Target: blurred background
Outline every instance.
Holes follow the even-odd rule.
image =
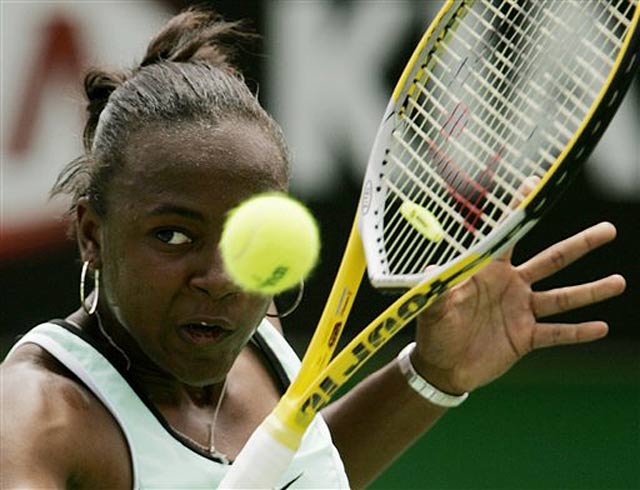
[[[640,488],[640,251],[640,76],[603,139],[575,183],[554,209],[517,248],[517,262],[546,246],[601,220],[611,220],[619,229],[618,241],[539,285],[540,289],[592,280],[615,271],[625,274],[628,292],[615,300],[555,318],[563,321],[608,320],[611,332],[605,340],[592,344],[534,352],[499,381],[472,394],[463,407],[452,411],[383,475],[371,488]],[[84,112],[80,88],[83,70],[92,65],[127,66],[141,59],[148,40],[170,15],[192,2],[185,1],[1,1],[0,280],[0,353],[3,357],[16,337],[40,321],[65,316],[77,307],[79,268],[75,245],[65,238],[64,201],[48,202],[47,193],[61,167],[79,154]],[[347,1],[329,0],[240,2],[230,0],[211,3],[230,20],[245,18],[262,36],[262,41],[240,53],[249,86],[283,126],[294,156],[292,193],[307,202],[319,218],[323,239],[322,261],[309,282],[301,308],[283,322],[286,334],[301,354],[327,295],[342,252],[358,198],[359,184],[373,138],[390,90],[423,30],[443,2],[439,1]],[[362,327],[388,298],[375,293],[365,284],[349,323]],[[374,360],[382,365],[411,338],[411,327]],[[278,298],[282,307],[294,298]]]

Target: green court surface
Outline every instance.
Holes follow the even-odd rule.
[[[640,489],[640,351],[638,343],[604,342],[596,344],[535,352],[502,379],[473,393],[460,408],[451,410],[439,423],[375,482],[371,489]]]

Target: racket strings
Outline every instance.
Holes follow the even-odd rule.
[[[464,181],[466,182],[467,186],[473,189],[474,191],[482,193],[485,190],[480,185],[469,177],[465,177]],[[467,201],[465,204],[468,210],[476,216],[480,215],[480,210],[476,207],[476,203]],[[504,208],[507,206],[500,206],[500,201],[493,199],[493,195],[487,193],[488,201],[494,201],[491,203],[499,208]],[[465,153],[466,158],[472,158],[472,154],[467,151],[464,146],[460,146],[458,149]],[[410,98],[410,103],[413,104],[416,109],[421,110],[420,105]],[[494,177],[505,187],[505,183],[501,181],[500,175]],[[444,93],[447,89],[440,82],[440,87]],[[430,127],[437,127],[433,120],[430,121]],[[488,217],[488,222],[493,226],[497,225]],[[462,201],[465,199],[461,196],[457,195],[457,200]],[[437,83],[439,83],[438,77],[431,78]],[[436,251],[432,248],[431,255]],[[480,140],[477,140],[482,144],[484,143]],[[440,113],[445,113],[441,109]],[[490,158],[495,159],[495,155]],[[483,102],[481,98],[480,100],[481,104]],[[425,115],[423,109],[422,111],[423,115]],[[420,89],[425,92],[424,88]],[[494,113],[495,116],[500,114]],[[424,135],[422,139],[424,140]],[[424,123],[420,126],[424,125]],[[455,191],[453,191],[454,195]]]
[[[444,233],[442,238],[446,241],[447,245],[454,249],[459,253],[463,253],[465,251],[464,247],[457,242],[450,236],[446,233]],[[404,202],[409,199],[403,195],[402,191],[398,188],[391,182],[389,182],[389,187],[392,192],[399,198]],[[449,208],[450,213],[445,216],[450,216],[455,219],[462,221],[462,219],[456,216],[456,214],[452,208]],[[443,201],[437,202],[442,208],[445,213],[449,205]],[[440,200],[439,196],[434,195],[434,200]],[[393,254],[393,248],[388,252]],[[442,218],[442,216],[437,216],[438,218]]]
[[[480,138],[476,134],[471,134],[470,138],[477,146],[480,149],[478,153],[480,153],[490,161],[495,156],[495,152],[491,153],[491,148]],[[451,143],[457,152],[462,153],[465,158],[472,162],[480,162],[476,152],[475,156],[470,149],[454,140]],[[422,113],[425,118],[425,123],[428,122],[433,124],[437,124],[437,120],[424,111],[424,108],[418,105],[413,99],[409,99],[408,104],[411,108]],[[508,182],[499,175],[495,175],[496,183],[502,184],[503,186],[508,187]],[[421,136],[428,138],[422,127],[417,127],[412,128]],[[409,125],[415,126],[414,120],[403,115],[403,122]],[[520,178],[523,174],[519,170],[515,168],[509,169]],[[469,183],[478,190],[483,189],[475,180]],[[403,136],[394,136],[402,142]],[[420,86],[420,90],[425,91],[424,87]],[[507,148],[506,145],[501,148]]]
[[[505,137],[506,131],[518,138],[514,143],[520,144],[528,138],[524,131],[530,132],[535,126],[535,122],[527,116],[527,111],[524,105],[530,102],[530,98],[523,97],[524,90],[522,85],[534,74],[531,70],[540,55],[545,50],[538,46],[534,46],[537,52],[535,57],[529,57],[529,62],[523,63],[520,69],[519,83],[512,83],[509,77],[503,75],[499,84],[494,88],[476,72],[471,74],[480,87],[472,94],[483,110],[488,104],[485,99],[489,97],[498,97],[494,100],[502,100],[503,109],[506,113],[504,117],[494,110],[490,115],[493,121],[476,121],[480,127],[495,128],[487,137],[490,143],[497,144],[497,141],[502,141],[502,149],[510,152],[512,157],[519,157],[521,152],[517,149],[516,144],[510,144]],[[520,166],[525,171],[520,171],[516,165],[503,165],[500,169],[513,174],[518,182],[535,172],[540,172],[540,166],[524,160]],[[513,29],[520,39],[526,40],[531,35],[527,32],[523,32]],[[507,39],[498,33],[501,42],[514,44],[513,39]],[[515,194],[519,186],[515,185],[508,189],[511,195]],[[516,51],[526,51],[527,47],[515,45]],[[513,116],[518,117],[519,125],[515,127],[512,120]],[[488,158],[490,150],[487,144],[483,144],[484,148]],[[484,59],[484,66],[490,68],[492,63]],[[497,177],[493,183],[500,183]],[[535,23],[530,23],[531,27],[535,27]],[[508,70],[513,70],[513,66],[509,66]],[[492,93],[487,93],[483,89],[487,89]],[[475,138],[476,142],[481,141],[479,138]],[[477,105],[474,112],[478,112]],[[517,130],[520,126],[524,130]],[[499,91],[505,92],[501,95]],[[468,133],[473,136],[473,132]]]
[[[490,233],[511,210],[510,204],[523,198],[519,191],[525,178],[533,175],[542,176],[552,166],[587,114],[615,58],[615,53],[606,54],[599,48],[589,49],[604,40],[617,50],[631,21],[633,6],[628,0],[623,0],[614,7],[604,2],[536,2],[524,7],[514,2],[506,2],[501,10],[488,2],[477,2],[460,18],[455,18],[427,62],[416,76],[393,134],[384,181],[389,191],[384,208],[384,250],[390,274],[420,274],[428,265],[445,263]],[[443,241],[434,242],[420,235],[397,210],[407,200],[424,207],[442,225]],[[466,78],[461,82],[453,83],[462,73]],[[485,56],[470,58],[475,52]]]
[[[503,45],[516,46],[512,49],[519,55],[509,58],[513,63],[505,66],[509,72],[517,72],[517,76],[503,76],[498,89],[504,97],[503,107],[516,116],[515,121],[509,121],[502,117],[495,126],[496,138],[508,141],[507,135],[511,135],[514,143],[504,145],[503,157],[505,164],[498,169],[498,173],[503,170],[506,179],[513,181],[512,187],[503,186],[502,198],[507,202],[513,202],[524,198],[518,193],[524,179],[532,175],[542,176],[551,166],[567,142],[547,138],[547,148],[542,147],[538,157],[543,156],[542,160],[534,161],[528,158],[527,144],[538,125],[526,114],[547,113],[554,107],[561,109],[564,107],[547,94],[547,87],[539,84],[540,90],[535,99],[527,94],[536,84],[536,79],[543,65],[547,72],[552,71],[549,60],[553,59],[549,54],[553,43],[571,51],[576,48],[574,29],[564,28],[558,33],[560,37],[555,37],[549,29],[540,42],[531,43],[530,39],[540,39],[540,33],[546,24],[553,25],[553,19],[568,15],[567,10],[551,12],[543,6],[539,9],[530,9],[528,25],[523,29],[516,26],[510,29],[510,38],[498,31],[495,35]],[[492,213],[508,213],[511,207],[493,208]],[[482,77],[473,74],[474,78],[485,88],[488,84],[483,82]],[[524,13],[518,4],[512,4],[519,15]],[[543,106],[534,106],[536,98],[544,101]],[[519,133],[513,130],[514,123],[523,128]],[[493,182],[496,189],[500,184],[500,179],[495,178]],[[570,8],[571,4],[565,2],[564,6]],[[525,152],[516,148],[524,146]],[[490,225],[490,221],[485,221],[485,226]],[[545,56],[544,64],[539,61]],[[553,147],[555,142],[556,148],[552,150],[548,147]],[[507,162],[516,162],[508,166]],[[524,136],[523,131],[530,133]]]
[[[472,188],[476,191],[482,192],[484,189],[481,187],[474,181],[467,177],[465,180],[468,186]],[[475,216],[479,215],[479,210],[476,208],[475,203],[467,202],[466,206]],[[466,154],[467,158],[471,158],[471,155],[463,146],[458,148],[459,149]],[[495,178],[499,184],[506,185],[501,180],[500,176],[498,174]],[[420,105],[410,98],[410,102],[417,108],[420,109]],[[493,204],[498,204],[498,208],[503,208],[506,206],[500,206],[500,201],[494,201]],[[439,84],[438,77],[431,77],[435,82]],[[444,91],[447,89],[440,84],[440,88]],[[438,126],[433,124],[433,121],[428,121],[431,122],[431,127],[436,127]],[[491,225],[497,224],[490,219],[489,219]],[[489,200],[490,202],[492,195],[488,194]],[[477,140],[482,144],[484,143],[480,140]],[[495,155],[490,158],[495,159]],[[457,201],[461,201],[460,196]],[[425,92],[424,88],[420,89]],[[483,102],[481,98],[479,102]],[[442,110],[440,112],[445,113]]]

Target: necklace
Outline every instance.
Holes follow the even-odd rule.
[[[228,381],[228,378],[225,378],[215,409],[212,421],[209,425],[209,445],[207,446],[201,444],[169,424],[172,430],[183,439],[207,453],[211,456],[219,460],[224,464],[230,464],[230,461],[226,454],[221,452],[216,449],[214,440],[216,423],[223,399],[225,395]]]
[[[96,316],[99,329],[101,333],[112,346],[121,354],[124,359],[126,363],[126,369],[128,372],[131,366],[131,363],[129,358],[122,348],[114,341],[104,328],[99,314],[96,312],[95,316]]]
[[[217,402],[212,421],[209,425],[209,445],[206,446],[196,441],[177,429],[172,425],[167,422],[172,431],[181,438],[187,441],[220,461],[224,464],[230,464],[230,461],[226,454],[221,452],[216,449],[214,440],[215,436],[215,428],[218,416],[222,403],[224,397],[226,393],[228,379],[226,376]],[[97,323],[101,333],[105,338],[123,357],[126,363],[126,371],[130,369],[131,363],[129,358],[121,347],[120,348],[103,327],[100,316],[96,313]],[[67,320],[79,329],[81,329],[78,324],[73,321]]]

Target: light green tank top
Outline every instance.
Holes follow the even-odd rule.
[[[19,346],[25,343],[35,343],[46,350],[70,370],[89,388],[111,413],[122,429],[130,450],[134,485],[134,489],[216,489],[229,466],[191,448],[175,437],[167,426],[151,411],[117,370],[97,349],[71,330],[55,323],[44,323],[32,329],[14,346],[9,355]],[[321,416],[317,416],[304,437],[300,448],[277,488],[348,488],[348,482],[340,456],[332,443],[328,428]],[[299,368],[299,359],[283,337],[268,321],[264,320],[258,328],[257,334],[272,351],[288,377],[292,379]]]

